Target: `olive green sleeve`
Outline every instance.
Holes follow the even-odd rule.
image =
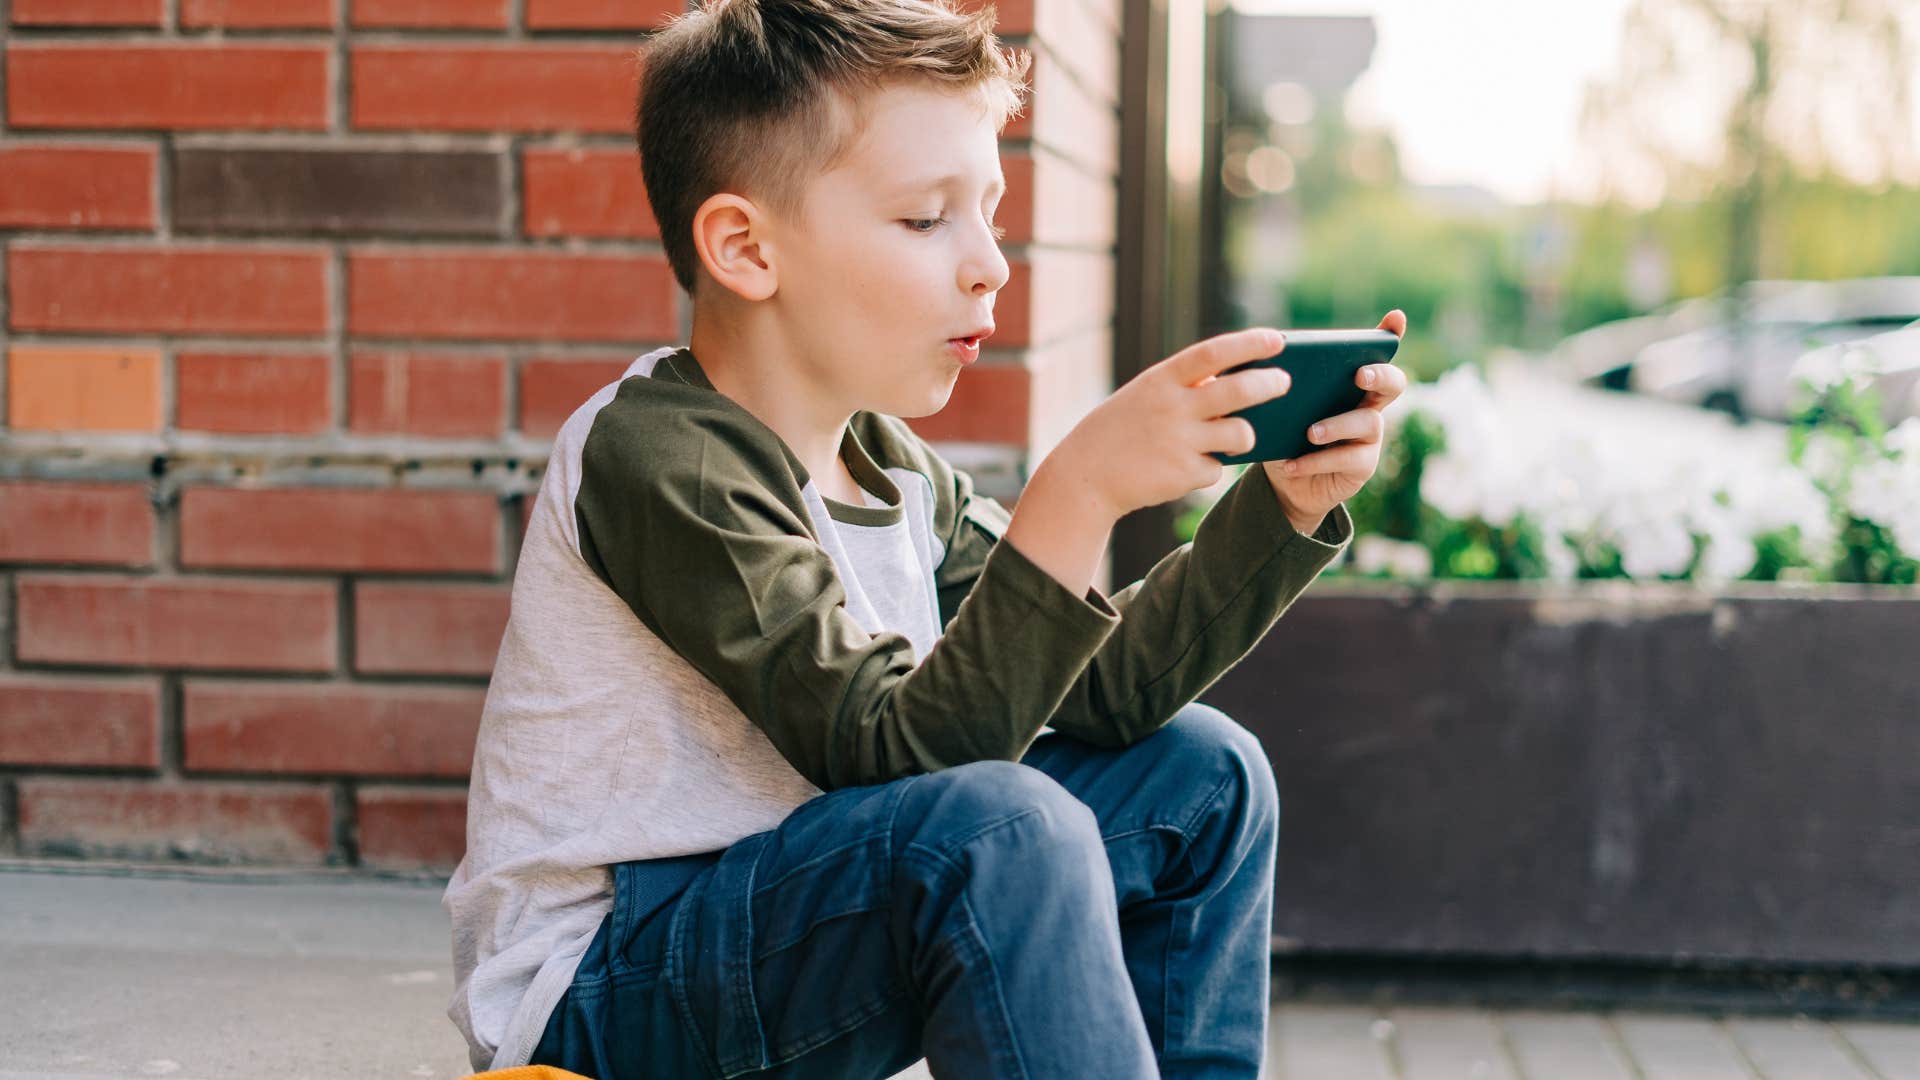
[[[1313,535],[1300,533],[1286,516],[1263,469],[1250,466],[1207,513],[1192,540],[1164,556],[1146,575],[1111,597],[1123,620],[1082,672],[1049,722],[1053,728],[1100,745],[1125,746],[1155,731],[1232,669],[1260,640],[1352,538],[1354,524],[1344,504],[1336,505]]]
[[[1053,728],[1101,745],[1126,745],[1154,731],[1213,684],[1253,648],[1293,602],[1352,539],[1353,523],[1344,505],[1336,506],[1313,535],[1301,534],[1286,516],[1263,469],[1249,467],[1208,512],[1192,540],[1164,556],[1144,577],[1107,598],[1122,615],[1122,623],[1091,658],[1048,721]],[[1009,518],[1001,504],[973,494],[963,473],[954,479],[957,527],[936,577],[943,613],[955,610],[967,593],[967,583],[990,555]]]
[[[727,411],[695,408],[707,400],[657,388],[627,388],[597,416],[584,445],[575,511],[582,557],[654,633],[723,691],[801,774],[822,789],[874,783],[982,759],[1018,760],[1066,694],[1076,675],[1119,625],[1119,614],[1103,601],[1074,595],[1010,544],[995,545],[939,641],[917,665],[910,640],[894,631],[871,634],[851,618],[836,567],[813,533],[792,455],[771,433]]]

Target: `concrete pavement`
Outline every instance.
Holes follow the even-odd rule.
[[[0,860],[0,1080],[338,1080],[437,1080],[468,1075],[464,1044],[444,1012],[452,991],[447,924],[437,879],[371,879],[362,873],[135,867],[98,863]],[[1275,1007],[1267,1080],[1920,1080],[1920,1024],[1639,1012],[1282,1003]]]

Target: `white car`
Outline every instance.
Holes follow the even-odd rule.
[[[1759,321],[1738,325],[1717,325],[1647,345],[1634,358],[1628,384],[1633,391],[1672,401],[1723,410],[1740,417],[1751,416],[1783,421],[1790,418],[1795,398],[1790,373],[1796,361],[1810,350],[1867,339],[1910,321],[1911,316],[1893,320],[1804,321],[1800,320]]]
[[[1827,386],[1841,378],[1852,377],[1864,380],[1879,396],[1884,421],[1890,428],[1909,417],[1920,416],[1920,320],[1900,328],[1846,343],[1825,345],[1802,354],[1794,363],[1788,375],[1799,403],[1805,393],[1800,384],[1805,381],[1817,387]]]

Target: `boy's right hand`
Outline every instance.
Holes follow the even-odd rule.
[[[1290,375],[1277,367],[1261,367],[1226,375],[1219,373],[1238,364],[1276,355],[1285,345],[1281,331],[1262,327],[1226,333],[1196,343],[1142,371],[1084,417],[1044,460],[1042,467],[1056,467],[1075,479],[1115,520],[1136,509],[1157,505],[1220,482],[1225,466],[1211,453],[1244,454],[1255,446],[1256,432],[1246,419],[1227,415],[1283,394],[1290,386]]]

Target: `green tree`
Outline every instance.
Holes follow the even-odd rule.
[[[1779,239],[1767,226],[1781,216],[1773,204],[1788,180],[1825,177],[1844,162],[1834,135],[1850,124],[1843,141],[1865,150],[1867,161],[1853,161],[1855,185],[1910,176],[1914,170],[1913,115],[1907,86],[1915,59],[1913,0],[1636,0],[1623,29],[1620,69],[1589,87],[1581,121],[1607,192],[1648,194],[1649,178],[1655,197],[1718,202],[1724,214],[1724,281],[1733,286],[1781,273]],[[1691,133],[1702,130],[1717,133],[1703,149]]]

